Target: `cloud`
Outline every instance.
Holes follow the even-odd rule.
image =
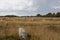
[[[7,12],[1,12],[0,15],[4,16],[5,15],[18,15],[14,12],[9,12],[11,13]]]
[[[60,9],[60,6],[53,6],[52,8],[56,9]]]
[[[32,0],[0,0],[0,9],[7,9],[18,10],[22,10],[30,6],[32,6]]]
[[[2,16],[7,15],[15,15],[22,16],[26,16],[29,15],[27,16],[36,15],[36,12],[34,11],[22,10],[3,10],[5,11],[0,11],[0,15],[4,15]]]
[[[6,14],[11,15],[11,14],[16,15],[33,15],[39,13],[43,14],[46,13],[51,12],[55,12],[60,11],[59,8],[60,10],[60,0],[0,0],[0,15],[8,15]]]
[[[9,14],[9,15],[13,14],[18,15],[33,15],[37,13],[42,13],[43,10],[46,10],[44,9],[46,6],[46,2],[48,1],[44,0],[0,0],[0,13],[1,15],[5,15]],[[22,11],[21,12],[21,10],[22,10]],[[41,11],[41,10],[42,10],[42,11]]]

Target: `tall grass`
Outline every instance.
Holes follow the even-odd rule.
[[[19,17],[15,18],[3,17],[1,17],[0,20],[0,40],[18,40],[19,38],[18,29],[19,27],[23,27],[26,31],[27,33],[31,35],[31,39],[29,40],[60,40],[60,30],[59,32],[60,28],[60,18],[38,18],[40,17],[34,18],[36,17],[32,18],[34,17],[30,18],[31,17],[27,18],[23,17],[24,18],[17,18]]]

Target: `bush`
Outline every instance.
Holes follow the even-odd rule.
[[[13,15],[7,15],[4,17],[17,17],[19,16]]]
[[[49,25],[48,30],[50,31],[57,32],[57,27],[53,25]]]

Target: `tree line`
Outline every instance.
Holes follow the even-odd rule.
[[[48,13],[44,15],[38,14],[35,16],[30,16],[33,17],[60,17],[60,12],[56,12],[58,13]],[[18,17],[20,16],[12,15],[7,15],[3,16],[0,16],[1,17]],[[29,16],[22,16],[25,17],[31,17]]]
[[[56,12],[58,13],[48,13],[44,15],[38,14],[35,16],[40,17],[60,17],[60,12]]]

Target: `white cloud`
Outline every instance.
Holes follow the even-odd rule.
[[[52,8],[56,9],[60,9],[60,6],[53,6]]]
[[[32,4],[32,0],[0,0],[0,9],[7,9],[18,10],[22,10],[30,6],[32,6],[33,2]]]
[[[26,10],[27,11],[28,12],[28,11],[35,11],[38,8],[34,6],[34,4],[33,4],[33,0],[0,0],[0,15],[19,15],[19,10]],[[21,14],[20,16],[25,14]],[[27,10],[29,10],[27,11]],[[23,12],[24,13],[24,11]],[[16,11],[17,10],[17,11]],[[27,14],[26,14],[27,15]]]
[[[56,9],[60,9],[60,0],[56,0],[51,3],[51,8]]]
[[[60,1],[60,0],[58,1],[59,3]]]
[[[11,13],[12,12],[9,13],[5,12],[1,12],[0,15],[4,16],[5,15],[15,15],[17,14],[13,12]]]

